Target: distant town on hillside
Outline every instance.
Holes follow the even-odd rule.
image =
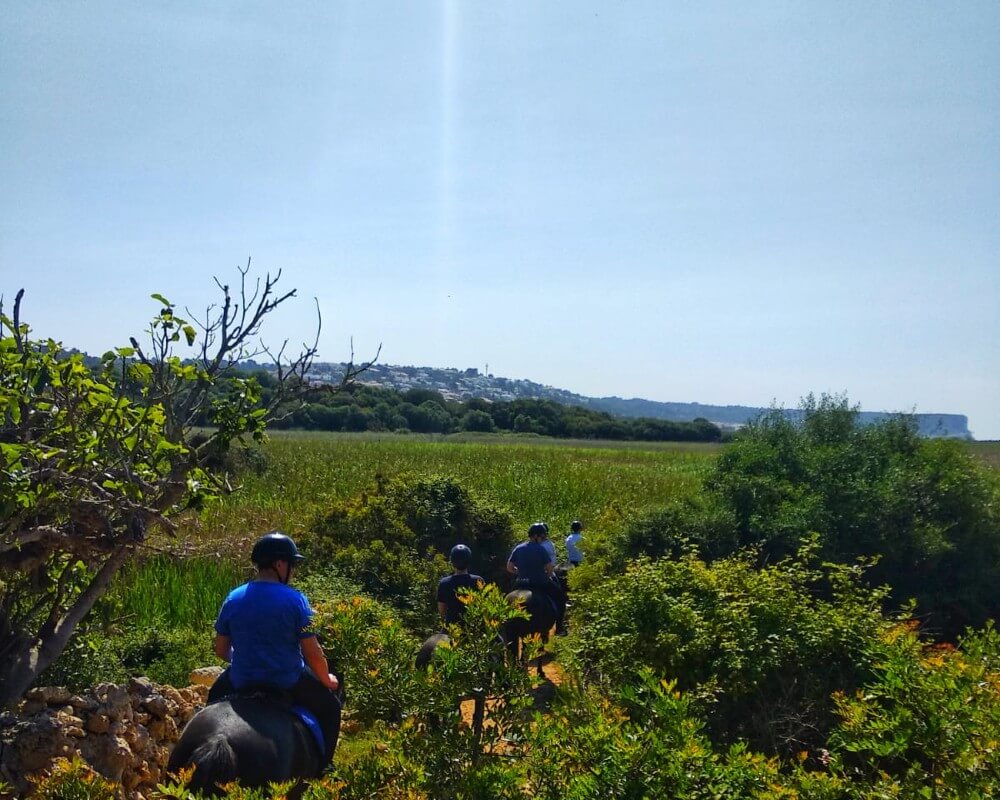
[[[511,401],[519,399],[545,399],[568,405],[575,405],[624,417],[643,417],[681,422],[690,422],[700,418],[730,430],[741,427],[767,408],[733,405],[722,406],[688,402],[662,402],[638,398],[604,397],[589,397],[529,380],[498,377],[475,368],[459,369],[380,364],[375,363],[357,379],[360,383],[403,391],[414,389],[428,389],[440,392],[446,399],[457,400],[480,398],[491,401]],[[965,414],[920,413],[914,415],[920,434],[929,437],[972,438]],[[310,373],[310,379],[319,383],[340,383],[347,365],[343,363],[316,363]],[[859,418],[863,424],[874,423],[893,414],[886,411],[862,411]],[[784,413],[793,418],[801,417],[801,411],[787,408]]]

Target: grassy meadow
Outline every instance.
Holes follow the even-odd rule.
[[[584,519],[590,528],[613,525],[640,509],[695,490],[714,461],[719,445],[564,441],[547,439],[492,436],[439,437],[408,435],[337,434],[314,432],[275,432],[263,449],[267,469],[260,474],[247,473],[240,477],[241,489],[214,507],[183,524],[178,542],[184,551],[243,557],[247,542],[267,529],[280,528],[294,536],[304,530],[331,502],[360,495],[381,478],[440,475],[455,478],[474,493],[507,510],[520,528],[535,519],[546,519],[560,531],[576,518]]]

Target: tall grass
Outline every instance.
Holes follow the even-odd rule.
[[[163,554],[132,564],[121,572],[95,611],[104,623],[120,622],[134,629],[171,629],[184,628],[210,630],[223,600],[229,591],[248,578],[248,569],[230,559],[199,556],[185,558]]]
[[[359,495],[373,485],[377,476],[388,477],[442,475],[452,477],[490,502],[507,510],[520,528],[537,519],[548,520],[558,532],[576,518],[584,519],[589,527],[611,525],[650,506],[697,490],[719,449],[706,445],[594,446],[588,443],[512,442],[506,439],[444,440],[410,436],[353,436],[340,434],[280,432],[273,435],[265,450],[269,468],[261,475],[246,475],[241,490],[182,528],[182,544],[202,552],[247,552],[252,539],[267,529],[280,528],[294,535],[308,528],[315,517],[336,500]]]

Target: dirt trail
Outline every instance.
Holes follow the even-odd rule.
[[[542,666],[544,677],[539,686],[532,691],[535,710],[545,711],[554,697],[556,690],[565,680],[565,673],[549,652],[542,656]],[[472,726],[475,705],[473,699],[468,699],[461,704],[461,710],[463,721],[466,725]],[[487,700],[486,704],[485,725],[490,726],[490,709],[493,701]],[[535,661],[525,668],[534,673],[536,669]]]

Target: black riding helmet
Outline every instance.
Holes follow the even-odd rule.
[[[578,532],[582,530],[584,526],[580,520],[576,520],[571,523],[571,530],[574,532]]]
[[[471,561],[472,555],[471,549],[466,544],[457,544],[450,550],[449,561],[454,567],[461,570],[467,569]]]
[[[272,531],[258,539],[251,552],[251,560],[259,570],[273,565],[276,561],[285,560],[294,566],[305,560],[304,556],[300,553],[291,537],[279,531]]]
[[[529,526],[528,533],[529,537],[539,536],[543,538],[547,536],[549,531],[548,525],[544,522],[538,521]]]

